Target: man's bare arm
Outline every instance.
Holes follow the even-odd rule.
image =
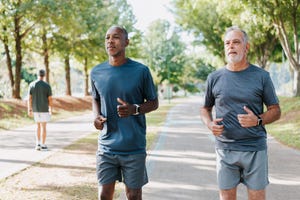
[[[142,114],[150,112],[155,110],[159,107],[159,103],[157,97],[156,99],[149,101],[147,101],[140,105],[140,113],[142,113]]]
[[[262,124],[265,125],[265,124],[269,124],[279,119],[281,115],[281,110],[279,104],[274,105],[268,106],[267,107],[267,111],[260,115],[260,116],[262,119]]]
[[[101,105],[100,100],[97,100],[93,98],[92,103],[92,108],[95,120],[94,118],[94,125],[96,129],[101,130],[103,129],[104,125],[104,124],[107,120],[107,118],[103,117],[101,114]]]
[[[215,136],[217,136],[221,135],[224,129],[224,125],[219,125],[218,123],[222,121],[224,119],[222,118],[213,119],[212,114],[212,107],[201,107],[200,112],[202,120],[206,126],[210,129]]]

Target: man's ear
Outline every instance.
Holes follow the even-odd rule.
[[[126,48],[129,44],[129,39],[126,39],[125,42],[125,46]]]
[[[246,46],[246,53],[248,53],[250,49],[250,43],[247,43]]]

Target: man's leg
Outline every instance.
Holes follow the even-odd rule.
[[[220,200],[236,200],[237,188],[232,188],[234,189],[224,190],[220,190],[219,195],[220,196]]]
[[[46,141],[47,132],[46,127],[46,122],[41,122],[42,130],[42,144],[44,145]]]
[[[131,189],[126,186],[126,195],[128,200],[142,200],[142,189]]]
[[[41,138],[41,123],[39,122],[37,122],[37,126],[36,137],[36,145],[40,144]]]
[[[248,199],[251,200],[265,200],[266,198],[266,194],[265,190],[252,190],[248,189]]]
[[[113,200],[114,191],[115,187],[115,182],[112,183],[103,185],[98,187],[98,199],[101,200]]]

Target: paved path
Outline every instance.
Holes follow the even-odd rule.
[[[9,131],[4,131],[0,132],[0,180],[24,169],[31,165],[44,159],[66,146],[72,143],[80,138],[92,133],[93,131],[97,131],[93,128],[92,121],[92,114],[86,114],[84,115],[54,122],[50,122],[47,126],[48,134],[46,141],[46,143],[49,147],[49,151],[34,151],[35,143],[35,135],[36,125],[33,125]]]
[[[182,99],[181,102],[170,111],[167,121],[162,129],[157,143],[153,150],[148,152],[148,158],[147,163],[150,182],[143,188],[144,200],[218,200],[218,190],[216,182],[215,169],[215,164],[214,141],[206,127],[202,124],[199,114],[199,108],[201,104],[201,98],[197,97],[193,97],[188,99]],[[50,151],[46,152],[33,151],[35,140],[35,125],[12,131],[0,132],[0,180],[48,157],[65,146],[70,144],[76,140],[89,134],[95,130],[91,123],[92,119],[92,115],[84,115],[56,122],[48,123],[48,137],[47,141]],[[269,164],[270,184],[267,190],[267,200],[300,200],[300,151],[285,147],[269,137]],[[246,200],[247,198],[245,187],[239,185],[238,200]]]
[[[171,110],[166,123],[161,132],[159,140],[156,146],[152,151],[148,152],[148,162],[147,162],[150,181],[143,189],[143,199],[148,200],[218,200],[218,190],[216,181],[215,168],[214,140],[209,133],[208,129],[202,124],[199,114],[199,108],[201,104],[201,99],[193,97],[180,103]],[[300,152],[286,147],[280,144],[273,139],[269,137],[268,143],[269,145],[269,166],[270,184],[267,189],[267,200],[300,200]],[[245,187],[240,185],[238,191],[238,200],[247,200],[247,193]]]

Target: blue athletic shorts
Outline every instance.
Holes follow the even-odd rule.
[[[249,189],[254,190],[263,190],[269,184],[268,175],[268,161],[267,150],[252,152],[248,152],[236,151],[228,150],[216,149],[217,161],[217,176],[219,188],[223,190],[235,188],[240,183],[245,184]]]
[[[97,158],[96,169],[98,181],[99,185],[103,185],[112,183],[116,181],[122,182],[123,181],[128,188],[133,189],[139,189],[148,182],[148,178],[146,168],[146,154],[121,155],[111,154],[105,153],[98,151],[96,156]]]

